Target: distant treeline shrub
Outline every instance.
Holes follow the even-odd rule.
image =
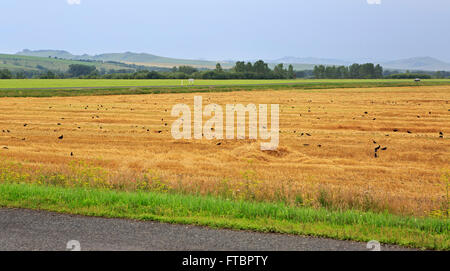
[[[0,79],[11,79],[13,77],[11,72],[7,69],[0,69]]]
[[[413,73],[401,73],[397,74],[393,74],[388,76],[386,76],[386,78],[393,79],[417,79],[415,78],[424,79],[431,79],[432,77],[432,76],[427,74]]]
[[[372,63],[368,63],[364,64],[353,64],[350,66],[329,66],[321,65],[315,66],[313,71],[315,79],[374,79],[383,78],[383,68],[379,64],[375,65]]]

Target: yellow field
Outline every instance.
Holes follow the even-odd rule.
[[[0,98],[0,155],[4,171],[8,161],[20,162],[27,168],[58,172],[66,171],[72,161],[85,161],[108,170],[108,183],[126,186],[138,182],[144,175],[151,175],[150,181],[160,183],[159,189],[189,193],[216,194],[229,197],[262,200],[280,200],[300,204],[381,210],[387,209],[395,213],[425,215],[447,204],[445,185],[441,177],[450,166],[450,86],[432,87],[378,88],[363,89],[264,91],[221,93],[202,93],[204,104],[280,104],[280,148],[274,152],[262,152],[258,141],[201,140],[175,141],[170,134],[171,125],[174,120],[170,115],[172,106],[179,103],[193,105],[194,94],[166,94],[126,96],[35,98]],[[378,158],[374,158],[374,148],[380,145],[387,148]],[[439,132],[443,132],[444,137],[440,138]]]

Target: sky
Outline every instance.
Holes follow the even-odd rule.
[[[0,53],[14,53],[23,49],[55,49],[66,50],[76,54],[93,54],[130,51],[149,53],[169,57],[220,60],[276,59],[287,56],[332,58],[348,60],[390,60],[420,56],[432,56],[450,63],[450,0],[189,0],[0,0]]]

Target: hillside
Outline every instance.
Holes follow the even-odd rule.
[[[450,71],[450,64],[431,57],[417,57],[415,58],[411,58],[392,61],[382,63],[383,67],[386,69],[413,70],[432,71],[436,71],[441,70]]]
[[[118,63],[106,63],[95,61],[90,62],[62,59],[58,59],[46,57],[28,56],[14,55],[0,54],[0,69],[4,68],[8,69],[12,71],[17,71],[21,70],[26,71],[43,71],[47,70],[63,72],[67,71],[69,69],[69,65],[74,64],[80,64],[96,66],[99,71],[103,69],[107,71],[112,70],[125,70],[134,71],[134,69],[129,67],[126,65]]]
[[[106,61],[113,61],[146,66],[170,67],[176,66],[187,65],[202,68],[215,68],[216,62],[212,61],[198,60],[180,59],[164,57],[154,55],[145,53],[134,53],[130,52],[120,53],[112,53],[96,55],[74,55],[66,51],[54,50],[40,50],[36,51],[24,50],[17,53],[17,55],[43,57],[56,57],[74,60],[83,60]],[[231,63],[224,62],[223,67],[231,67]]]

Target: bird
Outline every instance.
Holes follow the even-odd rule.
[[[408,130],[407,133],[409,134],[413,133],[412,132]]]
[[[5,146],[4,148],[3,146],[3,149],[8,150],[9,148]]]
[[[312,134],[306,133],[306,135],[310,137],[311,135]]]
[[[319,144],[318,147],[321,148],[323,146]]]
[[[373,144],[377,144],[378,143],[374,140],[373,139]]]
[[[59,138],[58,136],[58,139],[62,140],[64,137],[62,134]]]
[[[223,144],[222,143],[220,142],[215,145],[219,146]]]
[[[27,127],[28,125],[29,124],[24,124],[24,127]]]
[[[392,131],[397,132],[398,132],[398,129],[395,129]]]
[[[380,144],[379,146],[375,148],[375,152],[379,152],[377,151],[381,148]]]
[[[378,155],[375,151],[375,158],[378,158]]]
[[[387,150],[387,147],[385,147],[380,150],[384,151]]]
[[[73,152],[72,153],[71,151],[70,156],[73,157]]]

